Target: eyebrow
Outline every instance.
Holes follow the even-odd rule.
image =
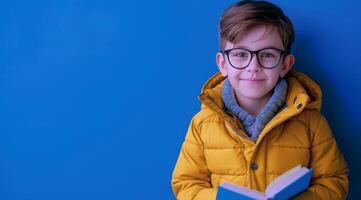
[[[256,50],[271,48],[280,49],[284,49],[281,47],[282,48],[274,46],[270,45],[271,46],[266,46],[258,49]],[[246,46],[235,46],[232,48],[240,48],[248,50],[250,50],[250,48]]]

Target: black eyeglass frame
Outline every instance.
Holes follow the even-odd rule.
[[[223,57],[226,55],[228,61],[233,68],[240,69],[244,69],[248,67],[251,62],[253,58],[253,55],[256,54],[257,61],[260,66],[266,69],[272,69],[278,66],[279,65],[281,60],[284,60],[285,56],[286,56],[290,53],[281,49],[270,47],[265,48],[257,50],[258,51],[252,51],[247,49],[236,47],[238,48],[234,48],[225,50],[221,50],[218,52],[222,53]],[[273,67],[267,68],[269,67],[264,67],[259,60],[258,53],[259,55],[259,52],[264,50],[267,49],[273,49],[279,51],[280,51],[281,54],[278,62]],[[251,57],[248,64],[244,67],[235,67],[231,62],[229,56],[229,52],[233,51],[231,50],[235,50],[238,49],[246,51],[250,53],[251,55]]]

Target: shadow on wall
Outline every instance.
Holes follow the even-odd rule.
[[[360,123],[361,125],[359,118],[351,117],[356,115],[351,113],[353,112],[345,107],[345,102],[340,91],[336,89],[335,85],[339,83],[327,72],[327,66],[323,66],[322,57],[317,59],[316,55],[318,55],[312,46],[312,40],[306,35],[298,35],[293,51],[296,57],[296,63],[293,69],[303,72],[319,84],[323,93],[322,108],[321,112],[328,121],[330,126],[337,141],[337,143],[347,162],[349,169],[350,189],[348,199],[356,199],[356,189],[361,176],[361,166],[359,157],[361,154],[361,144],[355,137],[360,137],[355,134],[361,130]],[[341,69],[347,66],[339,66],[340,70]],[[334,58],[326,58],[330,60]]]

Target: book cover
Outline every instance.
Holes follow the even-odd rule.
[[[265,200],[269,199],[276,200],[285,200],[290,198],[302,192],[307,189],[310,183],[311,177],[313,170],[307,168],[297,164],[297,166],[279,176],[270,183],[267,187],[265,193],[264,193],[244,187],[236,185],[231,183],[225,182],[219,185],[217,193],[217,200],[231,200],[235,199],[242,200]]]

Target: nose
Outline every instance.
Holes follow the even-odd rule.
[[[252,72],[257,72],[261,71],[262,68],[259,63],[257,58],[257,54],[255,53],[253,53],[253,55],[249,64],[247,68],[246,67],[247,71]]]

